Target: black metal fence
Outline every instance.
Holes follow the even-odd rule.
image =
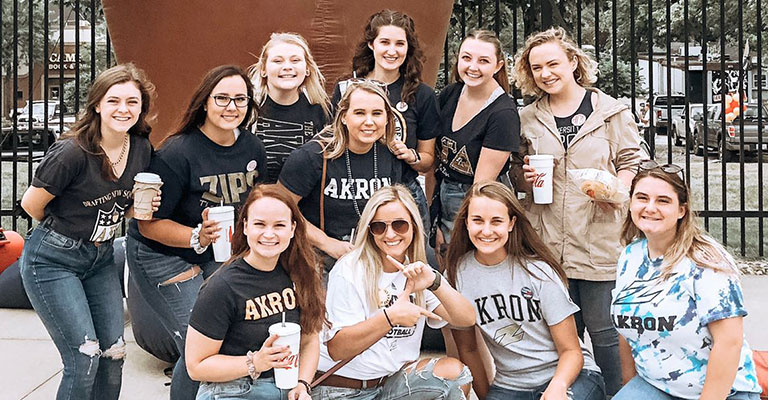
[[[764,225],[768,214],[764,208],[767,138],[765,105],[768,89],[765,62],[766,51],[762,36],[768,22],[762,11],[762,0],[568,0],[456,0],[445,47],[445,52],[437,86],[442,88],[461,39],[469,30],[482,27],[498,33],[510,58],[523,46],[525,37],[548,26],[563,26],[599,62],[599,89],[625,100],[641,121],[645,116],[640,103],[648,103],[648,128],[643,130],[651,153],[660,160],[681,165],[692,188],[692,202],[710,232],[745,257],[764,257],[765,249]],[[19,208],[19,199],[31,180],[34,167],[49,146],[79,110],[82,97],[96,74],[114,63],[100,0],[3,0],[0,10],[2,46],[0,61],[2,68],[2,144],[0,225],[25,232],[32,224]],[[27,101],[30,106],[17,111]],[[733,107],[734,97],[741,105]]]

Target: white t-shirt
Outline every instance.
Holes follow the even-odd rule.
[[[352,251],[337,261],[329,275],[326,303],[327,315],[333,327],[325,329],[322,335],[322,341],[318,371],[327,371],[337,363],[329,357],[326,343],[336,335],[342,328],[354,325],[367,319],[380,312],[379,310],[389,306],[397,300],[397,296],[404,290],[406,279],[402,272],[390,273],[382,273],[379,283],[379,297],[382,301],[378,308],[370,309],[367,300],[364,271],[359,260],[360,251]],[[334,374],[346,377],[363,380],[374,379],[390,375],[399,370],[405,363],[419,359],[421,341],[426,317],[421,317],[416,326],[392,328],[386,335],[339,370]],[[424,290],[425,308],[432,311],[439,306],[440,302],[432,292]],[[446,322],[429,320],[429,326],[437,329],[445,326]]]
[[[672,276],[665,280],[660,280],[662,259],[650,260],[647,254],[647,240],[641,239],[627,246],[618,261],[616,287],[612,293],[611,315],[615,326],[631,347],[638,375],[657,388],[673,396],[688,399],[698,399],[703,388],[707,366],[713,341],[707,325],[713,321],[746,315],[740,284],[735,276],[705,268],[700,268],[686,257],[674,267]],[[742,345],[738,370],[732,388],[737,391],[760,392],[751,351],[745,339]]]
[[[572,301],[562,281],[546,263],[534,262],[526,264],[530,274],[509,258],[494,266],[481,265],[476,259],[473,252],[469,252],[459,261],[456,289],[476,306],[476,324],[481,330],[483,338],[493,357],[497,372],[493,384],[502,388],[521,391],[531,390],[547,383],[554,375],[559,356],[549,329],[580,310]],[[586,347],[580,341],[585,369],[600,371]]]

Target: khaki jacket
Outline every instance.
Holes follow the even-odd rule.
[[[554,154],[555,166],[553,176],[553,203],[548,205],[533,204],[530,188],[523,203],[533,226],[556,256],[560,258],[568,278],[596,281],[606,281],[615,280],[617,259],[623,247],[619,241],[621,227],[628,210],[628,203],[613,212],[604,212],[588,198],[580,193],[579,187],[570,181],[566,169],[593,168],[603,170],[615,175],[621,170],[635,171],[640,160],[648,157],[640,146],[640,137],[631,113],[626,105],[596,89],[591,89],[597,96],[594,110],[572,140],[567,153],[563,146],[546,96],[527,106],[520,112],[521,124],[521,142],[519,156],[513,161],[513,174],[519,189],[531,186],[523,183],[522,172],[522,157],[534,153],[533,145],[537,143],[539,154]]]

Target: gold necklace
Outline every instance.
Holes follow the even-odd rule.
[[[130,134],[126,133],[124,139],[121,152],[117,160],[118,161],[113,162],[107,157],[110,164],[113,169],[122,161],[127,151],[129,140],[129,135]]]

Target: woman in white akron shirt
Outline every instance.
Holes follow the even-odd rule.
[[[405,186],[394,185],[379,189],[368,201],[357,229],[359,233],[352,251],[340,259],[330,273],[326,306],[332,328],[325,331],[318,371],[328,371],[339,361],[354,358],[328,378],[313,393],[313,399],[353,398],[358,399],[462,399],[468,397],[471,376],[468,369],[459,361],[448,357],[418,360],[421,340],[425,322],[436,329],[448,323],[455,326],[470,326],[475,322],[472,304],[442,280],[442,276],[426,264],[423,226],[416,203]]]

